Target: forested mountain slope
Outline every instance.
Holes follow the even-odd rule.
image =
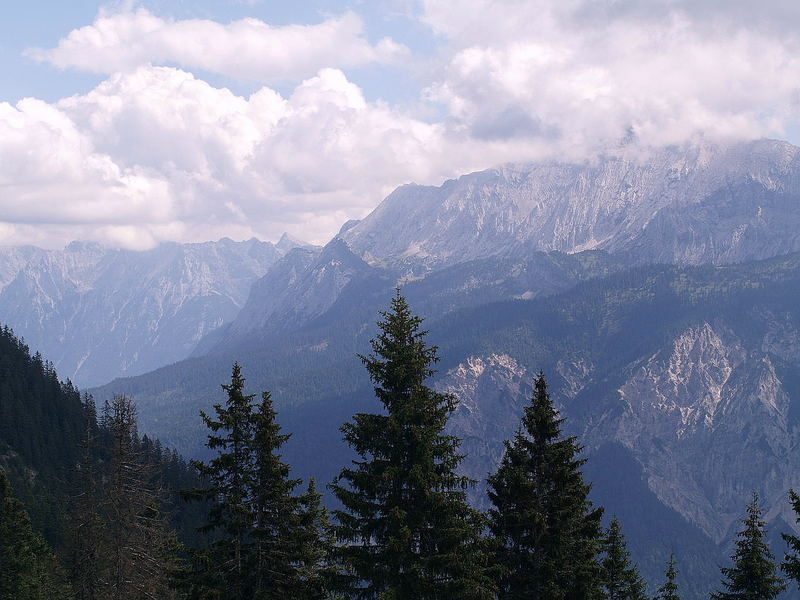
[[[94,402],[71,384],[60,381],[52,364],[37,353],[32,355],[27,346],[6,326],[0,329],[0,469],[7,473],[16,497],[20,499],[31,518],[34,531],[42,533],[47,541],[63,556],[71,542],[70,524],[73,517],[76,498],[86,491],[80,489],[80,475],[88,456],[100,466],[110,462],[112,439],[104,423],[104,406],[94,412]],[[179,455],[162,446],[159,441],[137,434],[134,423],[133,436],[137,439],[139,458],[148,463],[159,486],[164,490],[163,507],[181,539],[190,540],[196,536],[195,529],[202,506],[185,506],[176,493],[197,484],[196,476]],[[95,438],[92,447],[87,446],[87,432],[90,428]],[[93,412],[86,412],[90,404]]]
[[[18,495],[24,499],[36,527],[52,539],[62,536],[64,523],[61,515],[68,490],[68,474],[77,462],[81,434],[84,428],[84,416],[79,392],[71,385],[60,382],[51,364],[44,361],[39,354],[31,356],[26,346],[6,327],[0,330],[0,467],[8,471]]]

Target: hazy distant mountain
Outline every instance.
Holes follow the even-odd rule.
[[[23,337],[28,345],[53,361],[60,374],[83,386],[102,383],[119,376],[138,374],[185,358],[203,336],[232,319],[245,302],[252,282],[262,276],[273,263],[296,244],[285,238],[280,247],[253,239],[239,243],[224,239],[219,241],[199,244],[163,244],[155,249],[143,252],[105,248],[95,243],[73,242],[60,252],[29,248],[0,248],[0,319]]]

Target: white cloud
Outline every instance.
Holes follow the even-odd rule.
[[[420,18],[445,39],[449,50],[444,56],[442,72],[427,89],[428,98],[446,105],[454,126],[480,138],[524,137],[549,139],[555,148],[592,151],[613,145],[633,133],[641,143],[657,145],[681,142],[696,135],[723,139],[781,135],[786,122],[797,117],[800,63],[800,39],[786,21],[800,24],[800,5],[779,0],[757,4],[735,1],[723,7],[718,0],[613,0],[605,3],[586,0],[466,0],[425,0]]]
[[[247,98],[216,88],[184,71],[167,67],[142,67],[130,73],[113,75],[87,94],[66,98],[52,105],[35,99],[0,105],[0,183],[5,187],[0,203],[0,223],[5,223],[6,243],[30,242],[56,246],[78,236],[133,247],[145,247],[166,239],[194,240],[224,236],[276,238],[285,230],[322,243],[348,218],[363,215],[396,185],[412,179],[436,182],[443,174],[442,128],[396,112],[386,105],[366,102],[360,89],[337,70],[327,68],[300,84],[288,99],[266,87]]]
[[[679,143],[698,136],[725,139],[781,135],[782,128],[797,116],[800,80],[799,8],[782,0],[765,0],[767,16],[755,13],[750,2],[731,0],[723,12],[719,0],[458,0],[430,0],[419,16],[440,38],[438,54],[426,68],[425,98],[445,108],[442,118],[427,120],[388,104],[369,100],[340,68],[395,59],[402,50],[392,42],[372,46],[364,39],[361,21],[351,13],[316,25],[273,28],[253,19],[224,25],[207,21],[167,21],[142,10],[102,15],[90,26],[72,32],[57,48],[39,55],[57,64],[111,73],[96,89],[50,104],[32,99],[0,106],[0,234],[7,243],[30,242],[53,246],[78,237],[143,248],[163,240],[203,240],[226,236],[276,238],[284,231],[324,243],[346,219],[362,217],[396,186],[409,181],[438,184],[444,178],[506,162],[556,156],[583,157],[634,138],[644,145]],[[267,86],[246,98],[209,84],[186,70],[201,69],[262,81],[302,77],[292,92],[282,95]],[[179,63],[186,69],[141,64],[160,61]]]
[[[143,8],[110,14],[100,14],[93,24],[72,31],[52,49],[32,48],[26,53],[36,60],[49,62],[61,68],[74,68],[97,73],[111,74],[149,64],[176,64],[186,69],[212,72],[243,80],[262,82],[294,81],[311,76],[323,67],[349,67],[375,63],[396,62],[408,54],[408,49],[387,37],[373,44],[365,39],[362,21],[356,14],[349,12],[313,25],[291,25],[275,27],[253,17],[225,24],[204,19],[170,20],[161,18]]]

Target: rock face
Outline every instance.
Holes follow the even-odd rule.
[[[767,333],[746,342],[724,324],[704,323],[681,332],[661,350],[626,367],[622,385],[608,394],[606,409],[585,421],[570,421],[582,431],[581,440],[591,451],[613,441],[625,447],[642,467],[647,485],[659,500],[718,543],[730,541],[738,529],[744,502],[756,485],[769,519],[793,524],[795,518],[787,501],[787,490],[800,484],[800,432],[792,412],[792,399],[785,380],[800,369],[799,334],[782,315],[763,315]],[[518,426],[523,407],[530,399],[532,375],[513,357],[493,354],[472,356],[436,380],[436,389],[458,395],[459,405],[448,427],[463,439],[464,470],[480,482],[474,498],[485,501],[483,479],[497,468],[503,453],[502,441],[510,438]],[[550,379],[565,415],[571,418],[570,403],[601,376],[583,358],[571,363],[560,361]]]
[[[512,356],[491,354],[483,358],[473,356],[449,371],[435,383],[435,388],[440,392],[454,394],[458,399],[458,407],[449,420],[448,429],[462,439],[461,452],[466,455],[462,468],[477,480],[478,484],[471,494],[475,504],[485,503],[485,480],[487,475],[496,469],[504,453],[503,440],[509,439],[518,426],[522,412],[532,393],[531,379],[524,368]]]
[[[630,255],[636,263],[663,262],[684,264],[725,263],[763,258],[800,249],[800,213],[797,209],[800,196],[800,149],[787,143],[764,140],[728,148],[705,145],[657,150],[645,155],[627,156],[624,151],[586,164],[557,163],[514,165],[466,175],[437,187],[406,185],[393,192],[369,216],[340,234],[367,262],[422,263],[433,267],[491,255],[520,243],[532,244],[536,249],[571,253],[592,248]]]
[[[271,244],[253,239],[239,243],[224,239],[215,243],[193,244],[165,244],[147,252],[108,249],[94,243],[73,242],[62,251],[47,251],[35,248],[0,249],[0,313],[3,323],[9,325],[33,350],[38,351],[54,363],[60,375],[82,386],[102,383],[118,376],[139,374],[184,358],[204,335],[232,319],[245,302],[252,282],[261,276],[283,254]]]
[[[593,440],[614,439],[631,449],[645,469],[650,487],[662,501],[696,524],[717,542],[730,538],[738,528],[743,499],[752,491],[753,482],[759,482],[759,490],[770,520],[778,516],[788,523],[794,522],[786,497],[787,490],[800,482],[800,432],[790,419],[791,398],[778,371],[786,363],[780,356],[791,353],[791,346],[762,339],[749,347],[724,325],[706,323],[682,332],[671,345],[631,370],[630,376],[617,391],[620,412],[607,414],[590,436]],[[780,328],[780,322],[773,317],[770,326]],[[798,357],[795,353],[792,368],[796,373]]]

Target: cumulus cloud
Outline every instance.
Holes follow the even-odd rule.
[[[146,247],[163,240],[204,240],[226,236],[276,239],[283,231],[324,243],[346,219],[362,217],[396,186],[410,181],[437,184],[446,178],[505,162],[560,157],[583,159],[613,147],[680,143],[700,137],[727,140],[781,135],[785,125],[798,117],[800,55],[800,5],[782,0],[763,0],[757,12],[746,0],[432,0],[422,2],[418,16],[437,36],[439,47],[424,70],[423,101],[443,108],[440,118],[412,113],[382,101],[371,101],[345,73],[347,66],[401,59],[407,51],[393,42],[367,43],[359,17],[349,13],[317,25],[274,28],[250,19],[225,25],[208,21],[168,21],[141,9],[99,16],[92,25],[73,31],[54,48],[36,55],[55,64],[110,74],[97,88],[50,104],[33,99],[0,106],[0,233],[8,243],[26,242],[53,245],[78,237],[131,247]],[[294,90],[282,94],[267,86],[247,97],[207,84],[191,68],[261,81],[293,79]],[[179,64],[184,68],[151,65],[159,62]]]
[[[381,104],[367,102],[360,89],[339,70],[325,69],[301,83],[287,99],[266,87],[246,98],[212,86],[182,69],[150,66],[110,77],[88,93],[50,104],[34,99],[0,104],[0,183],[5,187],[0,203],[0,217],[8,243],[28,242],[58,244],[75,237],[86,237],[131,247],[146,247],[166,239],[197,240],[224,236],[276,238],[285,230],[318,242],[325,242],[347,218],[363,215],[395,185],[411,179],[434,181],[443,175],[440,125],[424,123]]]
[[[454,126],[476,137],[526,136],[547,138],[559,149],[594,151],[633,137],[643,143],[655,145],[679,143],[697,135],[722,139],[782,135],[785,122],[796,117],[799,91],[800,45],[796,27],[800,22],[800,4],[778,0],[755,4],[742,1],[694,0],[613,0],[605,3],[586,0],[471,0],[467,2],[447,0],[425,0],[420,18],[448,43],[440,75],[427,87],[428,98],[446,105]]]
[[[352,12],[312,25],[293,25],[275,27],[253,17],[225,24],[205,19],[172,20],[160,18],[144,8],[101,15],[92,24],[72,31],[52,49],[32,48],[26,53],[34,59],[51,63],[61,68],[73,68],[104,74],[128,71],[145,64],[174,64],[190,70],[203,70],[239,79],[261,82],[294,81],[311,76],[323,67],[350,67],[373,63],[397,62],[408,54],[408,49],[387,37],[372,45],[365,39],[361,18]]]

